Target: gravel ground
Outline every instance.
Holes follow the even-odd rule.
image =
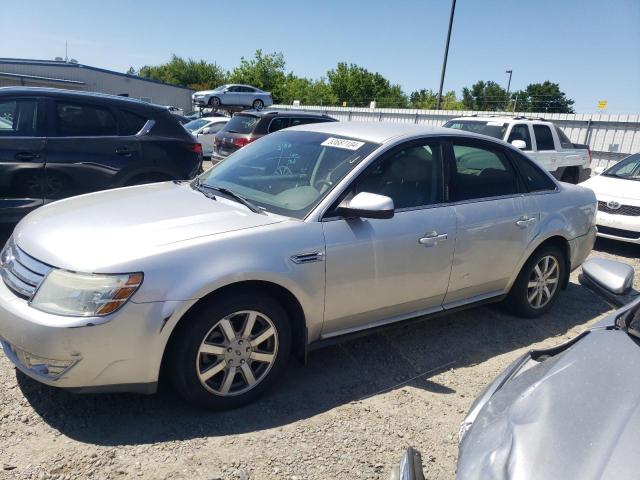
[[[119,395],[74,395],[40,385],[17,373],[4,356],[0,355],[0,479],[121,479],[130,478],[153,479],[384,479],[407,445],[421,449],[428,480],[455,478],[458,426],[474,397],[508,364],[532,346],[555,345],[575,335],[607,312],[608,306],[578,285],[575,272],[571,283],[549,315],[533,321],[513,318],[496,307],[485,307],[426,322],[407,325],[312,353],[306,367],[294,362],[280,383],[267,397],[248,407],[219,414],[187,408],[170,390],[153,396]],[[635,266],[638,277],[635,285],[640,288],[640,247],[599,240],[593,255],[617,258]]]

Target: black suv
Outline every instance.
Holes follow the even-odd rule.
[[[267,111],[245,111],[234,115],[230,120],[216,135],[214,139],[214,149],[212,157],[212,162],[219,162],[235,151],[249,143],[270,133],[289,127],[305,124],[338,121],[326,114],[293,110],[269,110]]]
[[[202,148],[166,108],[123,97],[92,93],[42,88],[6,87],[0,89],[0,223],[16,221],[31,210],[45,203],[70,196],[111,188],[160,181],[192,178],[202,169]]]

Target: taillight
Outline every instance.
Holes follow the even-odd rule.
[[[201,153],[203,152],[202,145],[199,143],[189,143],[185,145],[188,150],[195,153]]]
[[[241,137],[239,138],[234,138],[233,143],[236,147],[241,148],[250,143],[255,139],[252,138]]]

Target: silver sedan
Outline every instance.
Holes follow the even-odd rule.
[[[578,267],[589,254],[595,239],[596,198],[591,190],[558,182],[518,150],[501,141],[469,133],[409,125],[331,122],[287,128],[250,144],[192,182],[167,182],[85,195],[44,206],[22,220],[0,256],[0,334],[6,355],[27,375],[46,384],[82,391],[155,391],[162,369],[185,399],[212,408],[228,408],[250,402],[263,393],[283,371],[291,352],[297,355],[361,332],[417,317],[427,318],[489,302],[503,301],[517,316],[536,317],[548,312],[567,283],[570,271]]]
[[[270,92],[266,92],[250,85],[231,84],[220,86],[212,90],[201,91],[195,92],[192,96],[193,104],[200,107],[210,107],[215,109],[225,107],[242,107],[246,108],[250,107],[256,110],[260,110],[273,104],[273,99]]]

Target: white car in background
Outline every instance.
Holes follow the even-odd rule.
[[[591,189],[595,192],[598,202],[597,226],[599,236],[632,243],[640,244],[640,153],[636,153],[622,160],[599,175],[593,177],[581,184]]]
[[[481,116],[474,115],[451,119],[443,127],[458,129],[486,135],[506,141],[530,156],[551,173],[558,180],[569,183],[576,184],[589,178],[591,174],[591,153],[587,145],[572,143],[563,131],[553,123],[540,118],[530,118],[522,116]]]
[[[184,125],[185,129],[189,131],[202,146],[204,157],[211,157],[214,149],[214,140],[216,133],[218,133],[229,120],[229,117],[205,117],[196,119]]]

